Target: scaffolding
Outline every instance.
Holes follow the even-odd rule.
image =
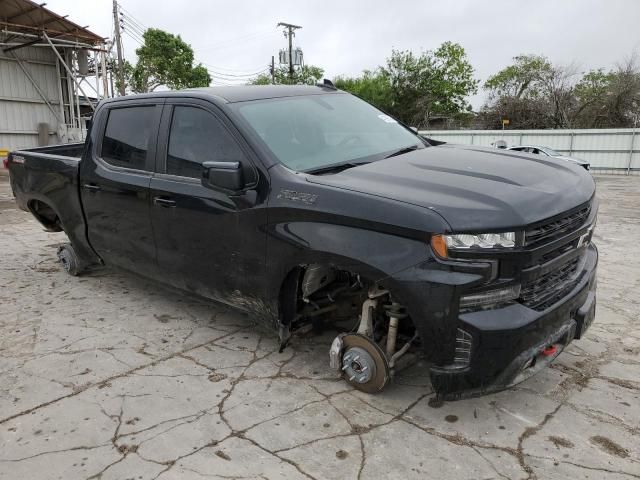
[[[99,101],[113,95],[112,62],[108,59],[110,46],[106,38],[101,37],[69,20],[67,15],[61,16],[30,0],[0,0],[0,60],[15,61],[27,80],[33,87],[57,123],[57,133],[60,143],[83,141],[86,130],[86,120],[91,116]],[[37,52],[29,58],[25,52],[43,48],[54,55],[46,55],[47,62],[39,61],[43,65],[55,65],[57,98],[51,98],[52,85],[44,85],[52,75],[36,75],[38,61],[32,59],[44,56]],[[9,77],[1,81],[19,81]]]

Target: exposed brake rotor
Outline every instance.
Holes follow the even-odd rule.
[[[378,345],[368,338],[359,334],[347,334],[342,337],[343,346],[342,367],[342,373],[346,381],[359,390],[369,393],[375,393],[382,390],[390,378],[390,371],[387,360],[383,351]]]

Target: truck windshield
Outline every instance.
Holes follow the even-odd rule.
[[[418,136],[381,111],[352,95],[331,93],[327,94],[279,98],[238,103],[233,106],[265,143],[278,160],[291,169],[298,171],[314,171],[330,165],[347,164],[357,165],[381,159],[395,152],[404,153],[419,148],[424,148],[425,144]]]

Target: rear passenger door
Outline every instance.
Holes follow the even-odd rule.
[[[157,274],[156,253],[150,215],[149,185],[154,168],[158,128],[161,116],[163,99],[138,99],[134,101],[120,101],[107,104],[99,118],[100,124],[92,126],[92,147],[80,166],[80,178],[81,196],[88,227],[88,237],[92,246],[107,264],[113,264],[149,276]]]
[[[177,286],[250,311],[256,299],[262,297],[266,246],[266,211],[263,207],[266,190],[259,181],[260,176],[250,150],[236,130],[218,110],[207,102],[195,100],[168,99],[163,113],[157,160],[157,172],[151,180],[151,215],[157,247],[158,263],[169,282]],[[208,162],[242,162],[246,186],[243,192],[231,193],[203,186],[201,182],[203,169],[202,164]]]

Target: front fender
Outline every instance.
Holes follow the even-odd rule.
[[[277,298],[283,280],[290,271],[298,266],[314,263],[329,265],[359,274],[375,282],[422,262],[430,256],[430,248],[426,241],[406,238],[391,234],[342,225],[314,222],[290,222],[270,225],[267,238],[267,298]]]

